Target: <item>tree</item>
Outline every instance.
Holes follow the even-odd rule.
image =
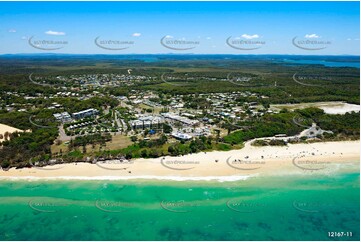
[[[141,152],[141,157],[143,158],[147,158],[148,157],[148,153],[146,149],[143,149]]]
[[[213,130],[215,131],[217,135],[216,136],[216,143],[218,144],[220,137],[220,130],[218,129]]]
[[[131,140],[132,142],[136,142],[138,140],[137,136],[131,136]]]
[[[5,141],[8,141],[10,134],[7,130],[4,134],[4,137]]]
[[[173,130],[171,126],[165,123],[163,125],[163,132],[166,133],[171,133]]]

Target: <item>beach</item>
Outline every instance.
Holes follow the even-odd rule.
[[[51,166],[19,169],[12,168],[7,171],[0,170],[0,179],[4,180],[15,179],[53,179],[76,180],[122,180],[133,179],[166,180],[184,181],[189,180],[208,180],[229,181],[244,180],[250,177],[259,176],[274,176],[300,174],[330,174],[341,168],[359,170],[360,150],[360,141],[343,141],[341,142],[320,142],[305,144],[288,144],[288,146],[266,146],[260,147],[252,146],[247,142],[244,148],[239,150],[204,152],[176,157],[167,156],[162,158],[138,159],[123,162],[115,161],[99,162],[95,164],[83,163],[60,164]]]

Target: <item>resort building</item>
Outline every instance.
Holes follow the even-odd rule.
[[[87,117],[93,116],[98,114],[99,113],[97,109],[90,108],[92,109],[89,109],[78,112],[72,114],[73,118],[77,119],[81,119]]]
[[[175,122],[174,121],[183,123],[183,124],[191,126],[191,125],[195,125],[199,124],[199,121],[197,120],[192,120],[185,117],[182,117],[178,115],[171,113],[162,113],[161,115],[168,121],[173,122],[171,121]]]
[[[67,112],[63,112],[61,113],[57,113],[53,114],[53,115],[57,121],[64,123],[71,122],[72,120],[72,119],[69,113]]]
[[[182,140],[188,140],[192,139],[192,136],[184,133],[177,132],[173,132],[172,135],[174,138]]]
[[[145,117],[140,117],[136,120],[131,120],[129,123],[133,130],[134,129],[144,129],[157,128],[159,125],[164,123],[164,119],[162,117],[154,116],[143,116]]]

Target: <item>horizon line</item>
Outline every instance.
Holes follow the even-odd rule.
[[[276,55],[280,55],[301,56],[349,56],[360,57],[360,54],[275,54],[262,54],[240,53],[236,54],[226,53],[151,53],[127,53],[129,54],[123,53],[118,53],[114,54],[106,53],[6,53],[4,54],[0,54],[0,56],[11,55],[106,55],[111,56],[124,55],[122,56],[131,55],[185,55],[183,56],[188,55],[188,56],[193,55],[224,55],[241,56],[245,56],[250,55],[255,56]]]

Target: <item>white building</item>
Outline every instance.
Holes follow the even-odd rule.
[[[57,113],[53,114],[53,115],[57,121],[63,122],[64,123],[72,121],[70,114],[68,112],[65,112],[61,113]]]
[[[164,119],[162,117],[154,116],[142,116],[144,117],[140,117],[136,120],[132,120],[129,122],[130,126],[134,129],[149,129],[159,127],[157,126],[164,123]]]
[[[91,116],[97,115],[100,112],[96,109],[90,108],[92,109],[87,109],[79,112],[73,113],[72,116],[76,119],[80,119]]]
[[[192,136],[184,133],[177,132],[173,132],[172,135],[174,138],[183,140],[187,140],[192,139]]]
[[[199,124],[199,121],[197,120],[191,120],[185,117],[182,117],[178,115],[171,113],[162,113],[161,115],[167,120],[171,121],[175,121],[180,122],[187,125],[195,125]]]

